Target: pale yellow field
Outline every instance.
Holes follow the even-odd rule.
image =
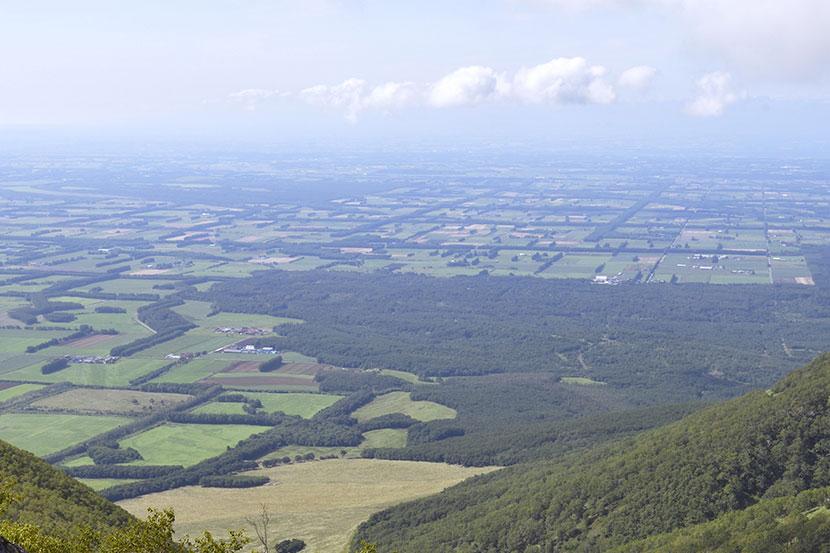
[[[244,519],[259,512],[263,503],[273,515],[272,532],[277,539],[298,538],[305,540],[309,547],[303,553],[337,553],[343,550],[356,527],[373,513],[395,504],[436,493],[469,477],[491,471],[497,468],[469,468],[439,463],[361,459],[337,459],[281,466],[247,473],[254,475],[266,474],[272,479],[267,486],[244,489],[226,489],[187,487],[119,502],[120,506],[136,515],[143,516],[148,507],[173,507],[177,514],[177,533],[195,535],[206,529],[220,534],[229,528],[243,528],[253,535]]]

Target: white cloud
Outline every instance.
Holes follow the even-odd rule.
[[[387,82],[372,89],[370,93],[363,99],[362,103],[363,109],[380,109],[386,111],[405,108],[418,102],[421,92],[415,84],[411,82]]]
[[[360,114],[365,110],[374,109],[385,111],[404,108],[417,102],[420,94],[413,82],[388,82],[368,90],[366,81],[355,78],[350,78],[337,85],[318,85],[304,89],[299,94],[300,98],[312,105],[323,108],[343,111],[348,121],[355,122]]]
[[[731,75],[721,71],[706,74],[697,81],[697,97],[687,105],[687,112],[693,116],[702,117],[714,117],[722,115],[726,107],[736,102],[742,96],[733,89]]]
[[[308,103],[321,108],[343,110],[347,119],[354,122],[362,109],[362,101],[366,83],[363,79],[350,78],[337,85],[318,85],[301,90],[298,96]]]
[[[496,98],[499,94],[504,92],[505,81],[493,68],[481,66],[470,66],[460,68],[445,76],[432,86],[429,92],[429,104],[435,107],[448,107],[479,104],[484,101]]]
[[[618,80],[618,86],[636,91],[642,91],[648,88],[657,74],[657,69],[653,67],[644,65],[632,67],[623,71]]]
[[[607,72],[603,66],[590,66],[585,58],[575,57],[573,58],[556,58],[546,63],[519,70],[514,77],[511,89],[511,95],[518,100],[528,103],[588,103],[605,104],[612,103],[616,97],[613,87],[603,79]]]
[[[259,105],[268,100],[278,97],[284,97],[289,94],[275,89],[270,89],[252,88],[235,92],[228,95],[228,99],[232,102],[242,104],[246,110],[255,111]]]
[[[616,95],[613,85],[606,80],[607,71],[603,66],[589,64],[583,57],[557,58],[543,64],[521,68],[511,77],[488,66],[469,66],[456,69],[432,84],[420,85],[410,81],[398,82],[391,81],[370,88],[364,80],[356,78],[348,79],[337,85],[317,85],[301,90],[297,96],[311,105],[343,112],[348,120],[353,122],[365,111],[374,110],[388,112],[418,105],[440,108],[472,106],[486,102],[499,101],[529,104],[608,104],[615,101]],[[654,68],[631,68],[643,73],[654,72]],[[651,75],[636,75],[637,79],[644,82]]]

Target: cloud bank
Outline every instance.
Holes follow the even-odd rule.
[[[414,106],[430,107],[438,109],[474,106],[490,102],[499,102],[530,105],[603,104],[613,103],[617,97],[614,86],[607,78],[608,71],[605,67],[591,64],[582,57],[556,58],[546,63],[521,68],[511,75],[505,72],[499,72],[492,67],[477,65],[458,68],[431,83],[419,84],[412,82],[388,82],[371,88],[363,79],[352,78],[335,85],[317,85],[301,90],[297,97],[311,105],[325,109],[341,111],[349,121],[355,122],[362,112],[371,110],[389,112]],[[642,81],[648,76],[640,76]]]

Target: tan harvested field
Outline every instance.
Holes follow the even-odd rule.
[[[47,410],[63,410],[81,413],[97,413],[131,415],[136,414],[144,414],[163,408],[167,408],[192,398],[188,395],[169,393],[154,393],[125,390],[110,390],[75,388],[59,394],[41,399],[32,403],[32,407]]]
[[[81,349],[86,348],[93,347],[111,340],[116,339],[116,335],[97,334],[79,339],[64,344],[69,347]]]
[[[342,551],[356,527],[373,513],[395,504],[436,493],[469,477],[492,471],[496,468],[472,468],[436,463],[363,459],[337,459],[288,465],[255,471],[247,474],[269,476],[272,481],[268,485],[245,489],[227,489],[187,487],[119,502],[120,506],[137,515],[144,515],[149,507],[173,507],[177,513],[177,532],[195,534],[205,529],[222,534],[227,528],[244,528],[253,534],[244,520],[255,515],[264,503],[273,514],[273,532],[276,539],[301,538],[309,544],[304,553],[338,553]]]

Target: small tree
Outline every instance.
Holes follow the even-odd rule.
[[[267,507],[263,502],[260,512],[256,517],[246,517],[245,520],[248,524],[252,526],[259,542],[263,547],[265,552],[270,551],[270,527],[272,520],[272,516]]]

